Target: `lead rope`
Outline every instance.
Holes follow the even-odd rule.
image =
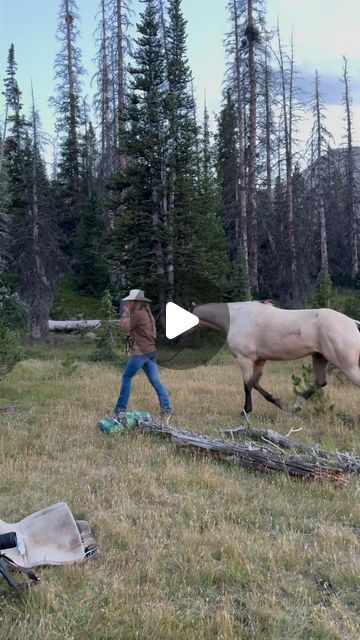
[[[160,364],[164,364],[171,361],[172,360],[185,348],[185,345],[182,346],[170,357],[166,359],[162,360],[157,360],[157,363]],[[161,307],[159,312],[155,319],[155,323],[157,321],[163,311],[164,307]]]

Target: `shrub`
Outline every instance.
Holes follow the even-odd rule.
[[[119,347],[121,343],[120,331],[118,325],[116,314],[112,301],[110,292],[107,290],[102,298],[101,307],[101,322],[99,327],[96,331],[97,338],[95,351],[92,355],[92,360],[99,361],[119,362],[119,357],[116,351]]]
[[[4,322],[0,321],[0,379],[3,379],[15,365],[18,362],[22,359],[23,354],[19,344],[17,335],[6,326]]]
[[[27,312],[25,304],[20,299],[17,293],[13,293],[0,282],[0,321],[8,328],[18,332],[22,332],[26,329],[27,323]]]
[[[322,416],[327,415],[334,416],[335,412],[335,404],[331,403],[328,396],[325,394],[324,390],[316,386],[313,379],[313,370],[311,364],[305,364],[303,363],[301,367],[302,370],[301,377],[294,374],[291,375],[292,379],[293,389],[296,395],[301,395],[306,390],[310,390],[312,393],[311,399],[313,403],[314,409],[317,416]]]
[[[315,287],[309,300],[309,306],[316,308],[332,308],[334,305],[334,292],[330,275],[324,271],[320,271]]]
[[[343,312],[350,317],[356,319],[356,320],[360,320],[360,298],[358,295],[354,295],[354,296],[346,298],[346,299],[343,305]]]

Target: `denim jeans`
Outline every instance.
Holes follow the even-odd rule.
[[[166,389],[159,379],[156,358],[156,352],[142,355],[133,355],[129,356],[128,361],[123,373],[119,397],[115,406],[115,412],[125,411],[127,406],[131,391],[131,387],[132,379],[137,372],[142,368],[151,384],[155,390],[159,399],[160,407],[166,411],[171,411],[169,396]]]

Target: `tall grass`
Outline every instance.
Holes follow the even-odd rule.
[[[18,402],[19,411],[0,417],[0,464],[1,518],[9,523],[59,500],[65,500],[78,518],[89,520],[100,547],[100,555],[82,566],[38,568],[41,584],[19,595],[0,583],[0,640],[171,639],[360,640],[360,583],[359,538],[360,532],[359,481],[352,476],[346,489],[291,480],[287,476],[256,473],[176,449],[170,442],[133,432],[121,436],[100,434],[95,422],[112,408],[118,392],[119,372],[113,367],[83,361],[85,350],[73,341],[70,350],[77,366],[65,366],[67,346],[29,352],[29,359],[19,364],[3,383],[1,405]],[[220,427],[239,425],[243,397],[242,382],[234,359],[221,354],[215,363],[183,371],[161,370],[161,376],[170,391],[175,413],[173,423],[198,432],[217,433]],[[334,449],[359,451],[359,412],[360,390],[332,374],[328,392],[336,406],[336,417],[317,416],[309,402],[301,414],[289,417],[254,394],[253,425],[272,426],[283,433],[301,427],[298,438]],[[292,399],[291,373],[300,371],[301,363],[272,364],[264,376],[264,386],[290,403]],[[135,377],[130,407],[157,413],[156,397],[142,373]]]

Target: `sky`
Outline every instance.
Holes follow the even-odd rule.
[[[342,60],[344,55],[348,58],[350,71],[354,133],[354,144],[360,144],[360,48],[359,44],[360,24],[360,0],[265,0],[267,9],[267,26],[275,28],[278,20],[284,44],[288,43],[293,32],[296,64],[300,80],[305,92],[311,93],[316,68],[320,74],[321,86],[327,108],[327,126],[334,136],[336,145],[340,144],[344,133],[344,111],[341,101],[343,86],[339,79],[342,73]],[[48,101],[54,90],[54,61],[59,45],[56,39],[57,14],[60,0],[0,0],[0,79],[4,78],[8,48],[13,41],[18,68],[17,79],[23,94],[23,103],[26,110],[30,109],[31,81],[34,88],[35,99],[44,129],[52,135],[54,120]],[[219,113],[225,66],[224,37],[229,28],[227,7],[227,0],[182,0],[183,15],[187,21],[189,63],[193,73],[198,112],[201,119],[205,95],[213,126],[215,121],[214,114]],[[89,96],[91,92],[90,81],[95,69],[93,62],[95,51],[94,36],[98,0],[77,0],[81,21],[79,26],[81,34],[79,45],[82,51],[82,62],[88,74],[84,84]],[[305,140],[309,129],[309,120],[300,125],[299,137]],[[134,13],[133,22],[138,20],[139,1],[133,0]],[[0,95],[0,124],[3,120],[4,106]]]

